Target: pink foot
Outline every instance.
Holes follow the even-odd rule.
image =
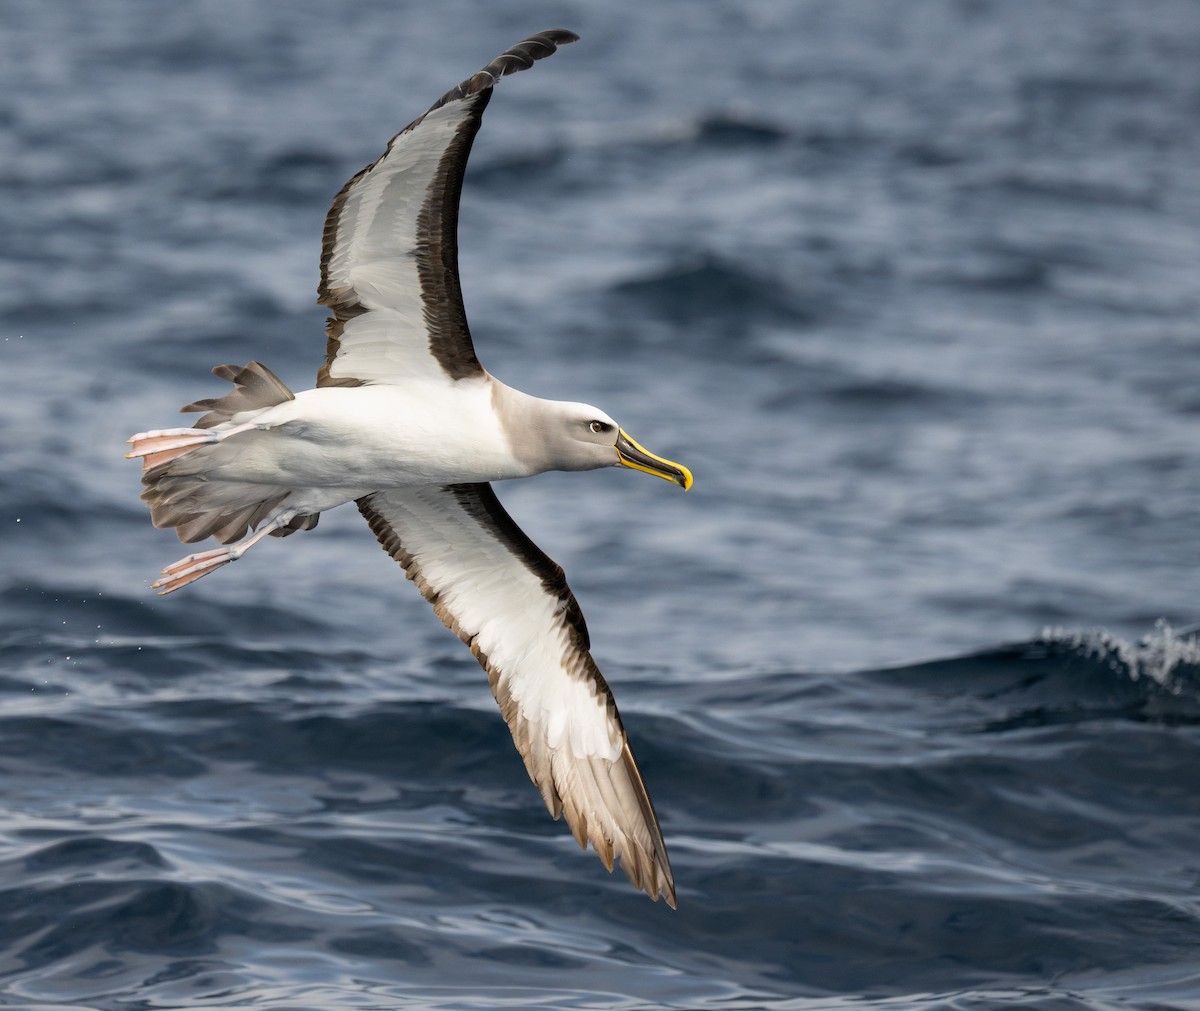
[[[230,562],[238,559],[253,545],[275,530],[287,526],[297,513],[293,508],[276,515],[252,535],[235,544],[189,555],[162,570],[163,577],[152,584],[152,588],[158,589],[160,595],[168,594],[189,584]]]
[[[181,456],[201,446],[218,441],[218,435],[207,430],[187,429],[173,429],[139,433],[127,440],[133,448],[126,455],[126,459],[144,457],[143,470],[148,470]]]
[[[160,595],[166,595],[191,583],[240,557],[240,552],[231,546],[188,555],[161,571],[163,577],[152,584],[152,588],[157,589]]]

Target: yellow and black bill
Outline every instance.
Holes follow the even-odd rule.
[[[685,490],[689,490],[693,482],[692,474],[686,467],[658,456],[645,449],[624,431],[619,429],[615,446],[619,459],[619,463],[627,467],[659,477],[677,484]]]

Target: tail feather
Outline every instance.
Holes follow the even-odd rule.
[[[235,434],[228,442],[196,445],[178,452],[162,451],[144,473],[142,498],[150,505],[152,521],[157,528],[174,528],[182,542],[193,543],[212,536],[225,545],[235,542],[286,505],[289,492],[277,486],[223,481],[213,475],[223,461],[242,451],[241,441],[255,433]],[[264,410],[295,398],[293,394],[267,367],[255,361],[244,366],[220,365],[212,373],[235,384],[235,390],[222,397],[197,401],[182,408],[182,412],[207,412],[193,427],[206,430],[231,422],[236,415]],[[278,537],[316,526],[317,514],[295,516],[289,523],[270,532]]]
[[[209,481],[201,474],[171,475],[173,463],[168,463],[147,473],[143,480],[146,486],[141,497],[149,504],[153,525],[160,528],[174,528],[181,541],[190,544],[213,536],[221,543],[234,543],[284,503],[289,494],[275,486]]]
[[[183,413],[208,411],[194,424],[196,428],[211,428],[228,421],[235,415],[243,412],[264,409],[296,398],[289,389],[270,369],[258,362],[252,361],[241,367],[225,364],[216,366],[212,371],[213,375],[235,384],[235,390],[222,397],[201,400],[181,407]]]
[[[214,537],[219,543],[228,544],[240,540],[248,530],[253,529],[268,515],[286,500],[287,494],[279,494],[253,503],[238,511],[228,512],[217,510],[192,514],[182,522],[173,524],[182,542],[191,543]]]

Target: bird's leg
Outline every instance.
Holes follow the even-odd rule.
[[[208,429],[184,428],[157,430],[136,434],[126,441],[133,447],[125,459],[144,458],[143,472],[177,458],[201,446],[216,443],[240,433],[258,427],[253,423],[246,423],[223,431]]]
[[[237,560],[254,544],[273,531],[287,525],[296,515],[295,510],[287,510],[275,516],[254,533],[235,544],[189,555],[179,560],[162,570],[163,577],[153,583],[152,588],[157,589],[160,595],[168,594],[189,584],[230,562]]]

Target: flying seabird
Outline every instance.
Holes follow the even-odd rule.
[[[535,398],[502,384],[476,358],[461,297],[457,250],[458,205],[467,158],[495,83],[578,39],[567,30],[549,30],[527,38],[450,91],[390,141],[383,155],[348,181],[333,201],[324,226],[318,302],[328,307],[326,357],[314,388],[294,395],[264,364],[218,365],[212,373],[236,386],[228,395],[186,405],[183,412],[205,412],[194,427],[151,431],[132,436],[130,458],[143,457],[143,493],[156,527],[174,527],[184,543],[213,537],[225,546],[189,555],[166,568],[153,586],[165,595],[240,557],[267,534],[279,537],[315,527],[320,513],[353,500],[381,544],[482,665],[528,772],[555,820],[562,814],[581,848],[590,843],[610,872],[616,859],[635,886],[675,907],[674,882],[658,822],[610,689],[593,660],[584,618],[560,568],[527,537],[503,508],[489,483],[554,470],[578,471],[621,465],[691,487],[688,469],[648,452],[595,406]]]

